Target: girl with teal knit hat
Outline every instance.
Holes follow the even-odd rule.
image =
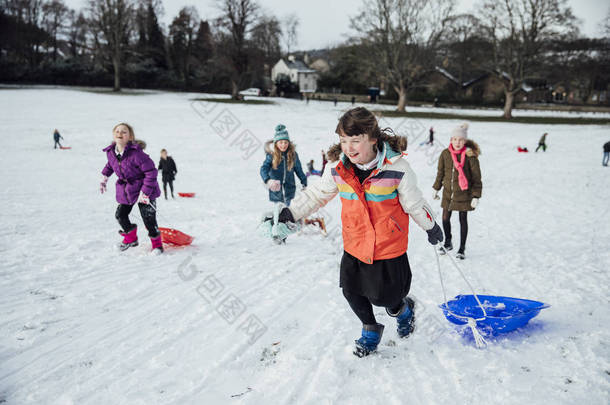
[[[295,145],[290,141],[288,132],[284,124],[278,124],[275,128],[275,132],[274,139],[266,142],[265,147],[266,157],[261,167],[260,172],[261,177],[266,186],[269,191],[269,199],[273,202],[281,202],[288,206],[295,195],[296,187],[294,175],[297,175],[303,187],[307,187],[307,177],[303,171],[298,155],[295,150]]]

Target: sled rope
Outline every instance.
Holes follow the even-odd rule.
[[[160,213],[156,207],[151,204],[146,204],[149,205],[155,212],[157,217],[168,223],[171,223],[161,214]]]
[[[468,326],[472,331],[476,346],[478,348],[484,347],[487,343],[478,329],[476,321],[480,321],[486,319],[487,315],[486,311],[479,299],[473,288],[458,265],[453,257],[449,255],[447,250],[443,247],[441,247],[445,253],[450,259],[470,289],[483,313],[483,317],[479,318],[470,317],[457,314],[450,310],[448,304],[445,287],[444,285],[440,263],[439,255],[437,250],[433,245],[433,249],[435,253],[438,272],[443,293],[444,301],[446,310],[452,315],[457,318],[466,320]]]

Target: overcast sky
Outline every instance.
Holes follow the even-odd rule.
[[[280,19],[289,14],[294,13],[299,17],[300,21],[297,49],[307,49],[322,48],[342,42],[351,32],[349,25],[351,16],[357,14],[361,2],[356,0],[313,0],[297,1],[275,0],[257,0],[258,4],[269,14],[273,14]],[[610,8],[610,0],[568,0],[568,4],[572,7],[573,12],[581,21],[580,28],[582,33],[587,36],[599,36],[598,26]],[[218,16],[219,12],[214,5],[215,0],[163,0],[165,14],[161,20],[167,27],[183,6],[195,6],[202,19],[211,19]],[[472,11],[478,0],[457,0],[459,13]],[[71,8],[81,8],[87,0],[64,0]]]

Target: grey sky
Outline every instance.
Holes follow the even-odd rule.
[[[305,1],[269,0],[257,0],[258,4],[267,12],[281,18],[289,14],[294,13],[299,17],[300,21],[297,49],[305,49],[322,48],[342,42],[351,32],[349,19],[359,11],[361,1],[355,0],[309,0]],[[587,36],[595,36],[599,35],[598,25],[604,18],[610,7],[610,2],[606,0],[568,0],[568,4],[572,7],[573,12],[581,21],[580,28],[582,33]],[[195,6],[202,19],[211,19],[219,15],[219,11],[215,8],[213,0],[163,0],[165,15],[161,20],[167,27],[183,6]],[[458,12],[470,12],[479,0],[458,0]],[[86,0],[65,0],[66,4],[74,8],[79,8],[86,4]]]

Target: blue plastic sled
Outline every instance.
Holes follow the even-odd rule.
[[[477,327],[487,334],[496,335],[500,333],[507,333],[525,325],[543,309],[551,306],[541,302],[530,300],[509,297],[482,295],[477,295],[487,314],[485,319],[477,321]],[[455,317],[446,309],[449,309],[457,315],[471,317],[476,319],[484,317],[483,312],[475,298],[474,295],[458,295],[452,300],[447,302],[448,308],[445,304],[439,305],[447,319],[451,322],[458,325],[466,325],[466,320]]]

